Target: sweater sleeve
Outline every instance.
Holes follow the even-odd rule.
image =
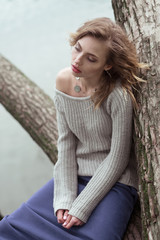
[[[107,156],[99,166],[89,182],[73,203],[69,213],[70,214],[78,218],[84,222],[86,222],[93,210],[102,199],[112,187],[119,179],[123,173],[128,164],[131,144],[132,126],[132,102],[129,94],[123,91],[122,87],[118,87],[110,94],[106,102],[106,110],[109,114],[112,120],[112,134],[110,151]]]
[[[54,168],[54,203],[53,201],[54,213],[56,214],[57,210],[60,209],[70,209],[73,202],[77,196],[77,166],[75,154],[76,143],[76,139],[75,135],[71,132],[68,126],[63,109],[63,105],[58,97],[54,96],[54,101],[56,108],[57,112],[57,120],[58,134],[59,136],[57,145],[58,151],[58,160]]]

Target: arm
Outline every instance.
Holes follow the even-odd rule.
[[[85,223],[93,210],[97,205],[100,201],[107,193],[118,180],[121,176],[125,169],[128,163],[131,144],[132,128],[132,103],[129,94],[124,94],[123,89],[121,88],[117,88],[110,94],[107,100],[106,105],[106,111],[110,114],[112,121],[112,136],[110,153],[99,166],[90,181],[73,203],[71,208],[69,214],[74,216],[80,219]]]
[[[75,155],[75,145],[76,143],[74,134],[71,132],[68,126],[63,112],[57,109],[57,114],[58,132],[59,136],[57,145],[58,149],[58,160],[54,168],[54,208],[55,214],[58,209],[70,209],[73,202],[77,195],[77,165]]]
[[[58,151],[58,160],[54,168],[54,211],[56,215],[56,213],[58,209],[70,209],[73,202],[77,196],[77,164],[75,155],[76,141],[76,137],[71,131],[67,123],[64,111],[63,110],[63,105],[57,95],[54,98],[54,102],[56,107],[57,113],[57,118],[58,134],[59,136],[57,145]],[[57,78],[56,87],[60,89],[61,90],[60,88],[63,83],[63,79],[61,76]]]

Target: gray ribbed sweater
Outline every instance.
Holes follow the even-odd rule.
[[[107,193],[117,181],[137,188],[137,178],[135,157],[131,153],[132,127],[132,102],[129,94],[125,93],[121,86],[117,85],[99,109],[95,110],[94,109],[93,103],[90,97],[72,97],[56,89],[55,90],[54,102],[57,110],[57,117],[59,137],[58,140],[58,160],[54,169],[54,206],[55,214],[58,209],[68,209],[70,214],[85,222],[86,222],[93,210],[100,201]],[[93,176],[82,192],[77,197],[77,175],[84,176]]]

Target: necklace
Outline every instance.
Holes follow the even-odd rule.
[[[78,93],[83,90],[81,88],[79,85],[78,86],[77,84],[74,88],[74,91]],[[79,81],[80,79],[80,77],[75,77],[77,78],[75,79]],[[96,92],[97,91],[96,87],[93,91],[94,92]],[[83,93],[84,93],[84,92],[83,91]]]
[[[74,88],[75,92],[79,93],[81,91],[81,87],[78,85],[77,84]],[[80,77],[76,77],[76,80],[80,80]]]

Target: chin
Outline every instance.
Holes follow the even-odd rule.
[[[75,73],[75,72],[71,70],[72,75],[75,77],[82,77],[80,75],[82,74],[78,73]]]

